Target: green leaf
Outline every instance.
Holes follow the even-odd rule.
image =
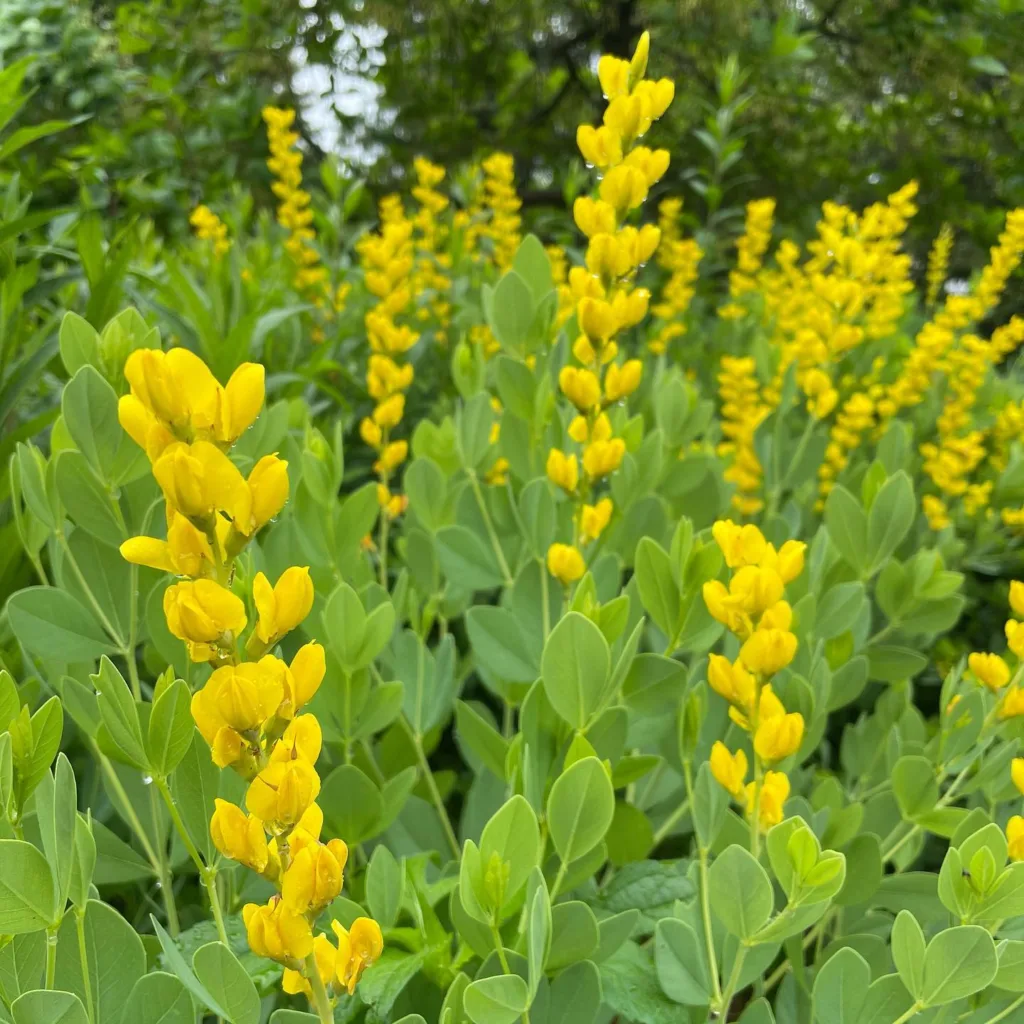
[[[460,587],[473,590],[486,590],[501,586],[504,580],[490,547],[466,526],[455,525],[441,528],[436,535],[437,556],[443,572],[450,581]]]
[[[137,707],[127,683],[109,659],[104,656],[101,660],[98,672],[90,677],[98,692],[97,701],[102,720],[111,740],[126,763],[141,770],[147,769],[149,765]]]
[[[384,809],[380,791],[374,783],[358,768],[353,765],[340,765],[324,779],[319,802],[325,813],[325,821],[331,834],[342,838],[348,843],[354,845],[372,837],[376,834]]]
[[[814,634],[819,638],[827,640],[846,632],[857,621],[866,598],[863,583],[856,581],[836,584],[823,594],[818,604],[814,624]]]
[[[12,935],[35,931],[46,927],[54,921],[54,884],[50,866],[42,853],[29,843],[18,840],[0,840],[0,862],[3,866],[0,876],[0,934]]]
[[[534,316],[534,303],[530,288],[526,281],[515,271],[510,271],[502,276],[494,290],[490,310],[489,324],[495,336],[504,348],[523,354]]]
[[[76,818],[74,834],[74,850],[68,896],[77,909],[84,911],[88,903],[90,886],[92,885],[97,858],[97,848],[93,828],[87,819],[79,814]]]
[[[517,975],[497,975],[472,982],[465,990],[463,1000],[465,1011],[474,1024],[514,1024],[529,1007],[529,992],[526,982]]]
[[[679,622],[681,610],[680,595],[673,575],[669,556],[660,545],[650,537],[643,537],[637,545],[634,565],[635,577],[643,606],[666,637],[674,638]]]
[[[548,889],[542,872],[535,870],[531,875],[530,882],[527,890],[526,951],[529,985],[531,1000],[535,995],[544,973],[544,966],[547,961],[551,943],[552,921],[552,913]],[[529,894],[532,890],[533,894],[531,899]]]
[[[550,483],[545,476],[533,480],[524,487],[519,498],[519,509],[525,531],[526,538],[535,557],[543,559],[546,555],[548,549],[555,539],[557,530],[557,510]]]
[[[436,532],[443,523],[446,486],[444,474],[435,462],[430,458],[422,457],[412,461],[404,474],[403,485],[409,500],[410,507],[426,529],[432,533]]]
[[[697,1006],[706,1006],[711,1002],[710,973],[705,946],[686,922],[673,918],[666,918],[657,923],[654,953],[658,980],[662,989],[669,998],[684,1005]]]
[[[539,302],[554,288],[550,259],[541,242],[534,234],[528,234],[521,242],[514,256],[512,266],[515,271],[529,286],[535,302]]]
[[[531,683],[537,679],[540,672],[536,654],[525,636],[517,618],[508,609],[484,605],[471,608],[464,618],[474,654],[483,667],[497,678],[514,683]]]
[[[193,956],[192,966],[198,980],[213,996],[225,1012],[223,1016],[233,1024],[259,1024],[261,1013],[261,1002],[255,986],[242,965],[227,946],[220,942],[213,942],[199,948]]]
[[[42,658],[58,657],[65,662],[91,662],[100,657],[117,653],[117,649],[106,635],[92,614],[67,592],[54,587],[36,586],[19,591],[9,598],[6,609],[11,627],[17,638],[30,653]]]
[[[984,74],[999,77],[1005,77],[1009,73],[1005,65],[999,59],[987,54],[972,56],[968,62],[969,67]]]
[[[174,770],[184,757],[194,738],[195,730],[191,713],[191,693],[187,684],[180,678],[164,688],[152,706],[148,726],[148,738],[146,748],[149,763],[157,774],[167,776]]]
[[[575,762],[556,780],[551,789],[547,804],[547,816],[551,837],[556,850],[564,863],[570,863],[582,857],[596,847],[605,836],[614,815],[614,793],[611,782],[604,767],[596,757],[588,757]]]
[[[126,436],[118,418],[118,399],[112,387],[93,366],[88,365],[81,368],[64,387],[61,405],[64,422],[73,441],[100,478],[109,480],[122,440]]]
[[[924,934],[916,919],[909,911],[903,910],[898,915],[894,923],[891,934],[891,949],[894,962],[901,979],[908,990],[915,999],[921,999],[924,988],[924,970],[926,947]]]
[[[14,1024],[89,1024],[85,1008],[77,995],[65,991],[37,990],[23,993],[11,1007]]]
[[[459,448],[464,467],[471,473],[479,468],[491,445],[490,437],[495,415],[489,394],[481,390],[462,405],[458,411],[456,420]]]
[[[998,960],[992,937],[986,929],[976,926],[968,925],[946,929],[934,937],[928,945],[925,955],[921,998],[926,1006],[939,1006],[971,995],[989,985],[995,977],[998,969]]]
[[[902,682],[919,674],[929,664],[926,656],[912,649],[899,646],[885,645],[872,645],[866,649],[869,663],[869,678],[885,682]]]
[[[62,913],[66,904],[71,883],[72,870],[75,854],[75,835],[77,819],[77,788],[74,773],[66,756],[59,753],[53,775],[46,771],[36,792],[36,812],[44,854],[51,868],[55,885],[55,903],[53,909],[53,920]]]
[[[146,970],[146,956],[142,941],[128,922],[111,907],[96,900],[90,900],[85,913],[84,924],[91,993],[97,1022],[120,1021],[134,985]],[[57,987],[77,994],[84,1002],[86,997],[74,915],[68,914],[61,925],[57,951],[55,979]]]
[[[939,788],[932,763],[925,757],[918,755],[906,755],[898,760],[892,770],[892,781],[893,793],[905,818],[913,820],[934,809],[939,797]]]
[[[355,663],[366,638],[366,612],[356,591],[348,583],[341,581],[328,599],[322,615],[323,627],[330,642],[330,651],[348,673],[355,671]]]
[[[714,860],[708,874],[708,880],[712,909],[728,931],[742,939],[750,938],[766,924],[771,916],[774,904],[771,882],[765,870],[745,848],[735,844],[730,846]]]
[[[367,868],[365,883],[367,905],[371,915],[383,928],[393,927],[398,916],[401,905],[404,885],[404,868],[395,858],[388,848],[382,844],[376,847]]]
[[[456,727],[459,740],[469,748],[498,779],[505,779],[505,763],[508,752],[508,743],[494,727],[470,705],[459,700],[456,705]]]
[[[530,873],[540,862],[541,850],[539,827],[536,815],[529,803],[523,796],[516,794],[504,803],[491,818],[483,830],[480,841],[480,856],[485,871],[492,856],[496,856],[500,862],[508,865],[508,873],[505,883],[505,903],[512,902],[526,881]]]
[[[191,996],[185,986],[175,975],[160,971],[155,971],[137,979],[126,1004],[121,1024],[194,1024],[195,1012]]]
[[[320,1019],[317,1015],[289,1009],[279,1009],[274,1011],[270,1018],[269,1024],[321,1024]]]
[[[596,966],[587,960],[575,964],[560,973],[554,980],[549,991],[549,1021],[561,1024],[592,1024],[597,1018],[602,996],[600,977]]]
[[[541,661],[541,674],[545,692],[553,708],[564,720],[577,729],[584,730],[599,705],[610,671],[610,653],[608,644],[600,630],[590,619],[577,612],[569,612],[552,630],[545,644]]]
[[[1013,992],[1024,992],[1024,940],[1003,940],[997,945],[998,963],[998,972],[993,982],[994,986],[1003,990]]]
[[[200,851],[208,864],[218,855],[209,832],[209,822],[215,810],[215,799],[218,794],[220,771],[212,762],[209,748],[196,730],[192,742],[172,776],[170,785],[174,801],[192,841]]]
[[[588,959],[596,952],[600,939],[597,920],[589,906],[581,901],[567,901],[553,905],[551,912],[551,944],[545,968],[550,972],[556,972],[576,962]]]
[[[188,965],[174,941],[156,919],[151,915],[151,920],[160,945],[166,965],[201,1004],[214,1014],[221,1017],[227,1017],[227,1013],[199,980]]]
[[[843,558],[859,573],[866,569],[868,546],[868,521],[860,504],[854,496],[842,486],[838,484],[829,494],[825,507],[824,518],[830,539]]]
[[[70,311],[65,313],[59,331],[59,345],[62,360],[69,375],[73,377],[82,367],[89,364],[96,365],[99,361],[98,345],[99,341],[99,334],[86,320],[76,313]]]
[[[8,1005],[22,993],[36,989],[42,983],[46,957],[46,937],[44,932],[37,931],[14,936],[0,948],[0,996]]]
[[[815,975],[813,990],[814,1019],[821,1024],[860,1024],[862,1011],[870,984],[871,976],[869,965],[860,954],[850,948],[843,948],[828,960]]]
[[[908,474],[901,470],[889,478],[875,497],[869,512],[867,534],[867,555],[869,572],[876,570],[892,555],[912,527],[915,519],[914,490]]]
[[[126,538],[126,533],[115,508],[114,501],[93,469],[79,452],[70,449],[58,452],[54,468],[56,488],[66,511],[75,524],[104,544],[115,550]]]

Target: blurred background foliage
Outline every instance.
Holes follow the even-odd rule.
[[[7,0],[0,8],[0,61],[31,57],[29,122],[81,117],[73,128],[36,146],[17,169],[36,203],[59,205],[80,199],[108,217],[150,216],[163,235],[185,232],[188,212],[199,201],[216,202],[235,189],[268,189],[260,109],[266,102],[298,106],[309,166],[319,164],[330,149],[343,154],[377,194],[402,183],[418,153],[451,169],[498,147],[513,153],[528,213],[563,205],[579,178],[574,127],[598,113],[593,67],[600,52],[627,54],[644,26],[658,41],[659,72],[677,79],[678,95],[665,130],[674,159],[664,190],[683,193],[698,222],[759,195],[777,196],[781,223],[800,233],[822,200],[836,197],[857,206],[916,177],[921,184],[922,211],[912,233],[923,249],[946,219],[955,222],[983,246],[993,240],[1005,209],[1024,202],[1024,78],[1019,41],[1024,37],[1024,0],[455,0],[308,0],[300,5],[264,0],[91,0]],[[714,127],[723,107],[722,68],[731,57],[732,155],[715,149]],[[954,256],[954,270],[975,266],[981,251],[962,244]]]

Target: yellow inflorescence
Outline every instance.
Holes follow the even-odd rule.
[[[662,201],[659,206],[659,226],[662,235],[655,259],[670,274],[662,289],[660,300],[651,306],[651,312],[662,321],[656,333],[648,342],[648,349],[655,354],[664,354],[672,340],[685,334],[687,329],[684,319],[694,296],[699,264],[704,252],[695,239],[682,239],[678,223],[682,205],[680,199],[670,198]]]
[[[192,699],[192,715],[219,768],[232,768],[248,782],[244,809],[219,798],[210,824],[211,836],[222,855],[248,866],[280,889],[267,905],[248,904],[242,912],[252,950],[284,964],[286,992],[305,991],[325,1005],[329,989],[352,992],[362,970],[380,956],[383,943],[378,924],[363,917],[337,933],[337,945],[314,930],[319,914],[341,891],[348,850],[342,839],[320,842],[323,815],[316,803],[321,783],[315,768],[323,740],[316,716],[301,711],[320,687],[326,671],[325,651],[316,641],[302,645],[288,664],[271,651],[310,614],[314,595],[308,567],[289,567],[274,584],[258,572],[251,587],[257,618],[243,650],[241,640],[249,621],[245,604],[232,588],[236,559],[258,530],[280,512],[288,497],[287,465],[275,455],[265,456],[245,479],[230,460],[228,450],[258,416],[264,400],[264,370],[258,364],[242,364],[223,388],[200,358],[181,348],[166,352],[143,348],[132,353],[124,369],[131,391],[119,401],[119,418],[126,431],[146,450],[166,502],[167,540],[137,536],[120,548],[126,560],[174,573],[179,579],[165,590],[164,610],[170,632],[186,643],[192,661],[209,663],[215,670]]]
[[[367,375],[367,389],[375,404],[373,412],[360,423],[360,436],[377,454],[375,469],[379,477],[378,496],[383,515],[395,519],[405,508],[405,497],[391,492],[390,477],[408,456],[407,441],[393,439],[393,432],[405,415],[405,395],[414,380],[413,366],[405,361],[405,354],[418,342],[419,334],[403,321],[407,316],[413,301],[412,279],[415,263],[412,221],[407,218],[400,197],[391,194],[380,201],[380,231],[363,236],[357,244],[368,290],[378,299],[375,305],[366,315],[365,324],[371,352]]]
[[[438,220],[449,204],[448,198],[436,188],[445,178],[445,169],[419,156],[414,161],[415,184],[411,194],[419,206],[412,219],[415,231],[415,246],[417,257],[412,283],[413,294],[417,297],[430,296],[430,302],[417,310],[417,317],[423,322],[432,316],[437,320],[438,328],[435,337],[439,344],[446,344],[451,312],[450,293],[451,281],[446,272],[451,266],[451,257],[444,249],[447,231],[445,225]]]
[[[316,238],[310,194],[302,189],[302,152],[296,147],[300,137],[292,129],[295,119],[295,110],[266,106],[261,113],[266,125],[270,154],[267,164],[275,179],[271,187],[278,200],[277,217],[278,223],[289,232],[285,247],[295,266],[293,281],[296,290],[307,296],[317,305],[325,305],[329,297],[328,274],[313,243]]]
[[[751,735],[754,763],[754,781],[746,782],[748,759],[742,748],[732,754],[721,740],[716,742],[711,753],[711,773],[745,810],[752,823],[755,846],[757,831],[766,831],[783,819],[783,806],[790,790],[786,773],[766,769],[795,753],[803,741],[804,721],[800,713],[788,713],[771,686],[771,678],[791,662],[797,650],[797,637],[791,632],[792,610],[784,598],[785,585],[798,577],[803,570],[806,544],[789,540],[777,551],[753,524],[741,526],[726,520],[714,523],[713,535],[733,573],[728,586],[717,580],[704,584],[703,597],[709,612],[741,640],[740,654],[735,662],[715,653],[709,656],[708,681],[712,689],[728,701],[730,718]]]
[[[644,33],[630,62],[606,54],[599,60],[598,75],[607,104],[601,126],[580,125],[576,141],[585,160],[602,174],[596,196],[580,197],[574,204],[574,220],[588,240],[584,266],[574,266],[568,275],[579,333],[571,349],[577,364],[563,367],[559,376],[559,389],[578,411],[568,430],[571,439],[583,448],[576,480],[564,467],[577,461],[555,448],[549,456],[549,471],[556,471],[552,479],[568,493],[576,505],[573,546],[555,545],[548,557],[549,571],[565,584],[582,575],[584,563],[577,546],[597,539],[612,515],[611,503],[595,503],[594,487],[619,468],[625,453],[625,440],[615,437],[607,409],[631,395],[641,383],[642,365],[636,358],[619,364],[617,335],[642,321],[648,312],[649,292],[634,286],[636,271],[654,255],[660,242],[660,230],[651,224],[638,228],[625,222],[643,204],[649,189],[665,174],[670,154],[638,144],[656,119],[662,116],[674,97],[674,85],[669,79],[645,80],[650,35]]]
[[[733,506],[741,515],[754,515],[764,506],[759,494],[762,475],[761,466],[754,449],[754,433],[769,410],[760,400],[755,361],[752,357],[738,357],[722,356],[721,371],[718,376],[721,407],[723,441],[718,448],[719,454],[733,457],[731,463],[725,472],[725,479],[735,484],[737,489],[732,499]]]
[[[218,258],[224,255],[231,247],[231,242],[227,233],[227,227],[213,211],[204,203],[195,208],[190,216],[189,221],[198,239],[212,242],[214,254]]]
[[[731,302],[720,308],[719,315],[726,319],[736,319],[746,314],[746,309],[735,300],[757,289],[757,276],[770,243],[774,219],[775,199],[765,198],[747,203],[744,233],[737,241],[737,264],[728,277]]]
[[[954,238],[952,227],[948,224],[943,224],[933,243],[932,247],[929,253],[926,275],[926,303],[927,307],[933,307],[946,280]]]
[[[515,187],[514,161],[511,155],[499,152],[491,155],[481,164],[484,175],[482,205],[489,217],[479,231],[482,236],[490,239],[493,246],[493,259],[499,271],[505,271],[510,267],[521,240],[521,218],[519,212],[522,204]]]

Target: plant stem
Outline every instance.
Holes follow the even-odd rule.
[[[89,585],[69,546],[67,539],[62,530],[58,530],[55,536],[85,595],[101,624],[122,652],[126,645],[118,630],[112,624]]]
[[[305,960],[306,976],[310,983],[312,992],[311,1003],[323,1024],[332,1024],[334,1016],[323,981],[316,963],[315,954],[310,953]]]
[[[442,823],[451,851],[456,859],[460,854],[460,846],[432,772],[429,765],[422,743],[422,739],[409,723],[407,717],[403,714],[400,720],[413,743],[419,764],[431,797]]]
[[[1021,995],[1013,1002],[1006,1007],[994,1017],[990,1018],[987,1024],[994,1024],[1005,1019],[1016,1009],[1024,1005],[1024,995]]]
[[[727,1020],[730,1006],[736,990],[743,964],[747,954],[746,946],[740,946],[737,952],[726,988],[719,1005],[720,1015],[723,1020]]]
[[[93,1004],[91,980],[88,958],[88,952],[84,924],[85,912],[80,910],[76,907],[74,912],[79,952],[83,981],[83,992],[87,1015],[90,1023],[94,1022],[95,1018]]]
[[[380,520],[378,546],[379,564],[379,583],[387,592],[388,588],[388,545],[390,525],[390,519],[386,509],[382,508],[380,512]]]
[[[918,1014],[924,1007],[919,1003],[915,1002],[908,1010],[893,1022],[893,1024],[905,1024],[905,1022],[910,1020]]]
[[[55,926],[47,930],[46,939],[46,952],[45,989],[53,989],[54,984],[59,927],[60,921]]]
[[[714,944],[710,905],[710,897],[708,881],[708,849],[698,841],[700,900],[702,921],[712,987],[713,1002],[720,1001],[722,997],[716,953]],[[694,799],[691,762],[683,761],[684,777],[687,793],[687,800],[684,806],[690,805]]]
[[[490,928],[496,951],[504,974],[511,975],[512,973],[505,953],[503,941],[500,934],[500,931],[495,923],[491,920]],[[529,1015],[528,1010],[523,1012],[522,1017],[523,1024],[529,1024]]]
[[[172,821],[199,873],[209,898],[220,941],[230,948],[218,892],[216,886],[217,871],[207,866],[188,833],[183,821],[174,803],[165,778],[157,777],[153,780],[166,805]]]
[[[116,772],[108,758],[100,752],[96,746],[92,744],[93,753],[98,760],[111,787],[116,793],[123,805],[122,809],[129,824],[135,832],[154,871],[159,871],[159,860],[146,832],[132,805]]]
[[[557,898],[564,880],[569,865],[563,860],[562,860],[551,889],[551,893],[550,897],[552,902]]]
[[[173,894],[173,877],[165,844],[161,844],[157,851],[159,882],[168,923],[168,930],[172,936],[177,936],[180,930],[180,926]],[[150,805],[155,837],[159,837],[161,833],[161,826],[159,816],[159,805],[152,784],[149,788]]]
[[[137,592],[138,586],[138,565],[132,564],[130,569],[129,586],[130,613],[129,618],[129,635],[125,648],[124,655],[128,670],[129,678],[134,698],[138,701],[142,699],[141,686],[136,659],[136,651],[138,624]]]
[[[540,568],[541,576],[541,604],[542,616],[543,638],[546,643],[550,629],[550,600],[547,569],[543,559],[538,557],[537,561]]]
[[[689,810],[691,802],[691,798],[687,797],[669,816],[662,824],[654,835],[654,845],[656,846],[666,838],[671,832],[674,827]]]
[[[479,508],[500,570],[504,579],[504,586],[512,586],[513,578],[501,547],[482,493],[476,473],[471,470],[467,470],[469,481]]]

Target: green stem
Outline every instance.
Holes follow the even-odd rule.
[[[1016,1009],[1024,1005],[1024,995],[1021,995],[994,1017],[990,1018],[987,1024],[994,1024],[1005,1019]]]
[[[918,1014],[924,1007],[919,1003],[915,1002],[908,1010],[893,1022],[893,1024],[905,1024],[905,1022],[910,1020]]]
[[[54,984],[59,927],[59,921],[58,924],[47,930],[46,941],[46,952],[45,989],[53,989]]]
[[[675,826],[690,809],[691,800],[688,796],[686,800],[682,801],[679,805],[662,824],[654,835],[654,845],[656,846],[667,837]]]
[[[549,584],[547,568],[543,559],[538,557],[537,561],[540,568],[541,578],[541,602],[543,637],[546,643],[550,629],[550,605]]]
[[[89,967],[87,945],[84,924],[85,912],[76,907],[74,911],[79,953],[83,982],[83,993],[89,1023],[93,1024],[95,1017],[92,992],[91,977]]]
[[[158,863],[157,867],[161,892],[168,924],[168,930],[172,936],[177,936],[180,930],[180,925],[173,893],[173,877],[165,844],[161,844],[157,851]],[[160,820],[158,798],[151,784],[149,790],[151,813],[155,836],[159,837],[162,833]]]
[[[84,593],[98,619],[111,638],[122,652],[125,648],[126,644],[119,632],[113,625],[95,596],[73,554],[62,530],[57,530],[56,538]]]
[[[449,845],[455,858],[460,856],[460,846],[432,772],[429,765],[422,743],[422,739],[413,728],[404,714],[399,718],[414,746],[418,761],[432,800],[439,816]]]
[[[497,926],[493,921],[489,924],[496,951],[504,974],[508,975],[512,974],[505,952],[503,941]],[[523,1024],[529,1024],[529,1015],[528,1010],[523,1012],[522,1017]]]
[[[467,470],[469,481],[482,516],[489,539],[504,580],[504,586],[510,586],[514,583],[509,567],[502,550],[482,493],[477,476],[473,470]]]
[[[728,1020],[729,1009],[738,984],[743,964],[747,954],[747,947],[741,945],[737,952],[726,988],[718,1008],[720,1012],[715,1019],[720,1018],[724,1020]]]
[[[306,976],[310,983],[312,992],[311,1003],[317,1014],[322,1024],[332,1024],[334,1017],[328,996],[316,962],[315,954],[310,953],[305,960]]]
[[[135,700],[142,700],[142,694],[136,658],[136,650],[138,626],[138,603],[137,599],[138,581],[138,565],[132,564],[130,568],[129,591],[130,610],[129,625],[129,635],[124,654],[127,665],[130,682]]]
[[[165,778],[155,777],[154,782],[168,810],[172,822],[193,862],[197,868],[209,898],[220,941],[230,948],[221,905],[216,885],[217,871],[206,864],[192,840],[174,803]]]
[[[568,867],[567,861],[562,860],[551,889],[551,897],[552,903],[557,897],[561,889]]]
[[[379,583],[387,592],[388,588],[388,547],[390,524],[390,518],[386,509],[382,508],[380,512],[380,520],[378,544],[379,566]]]
[[[719,1002],[722,997],[717,960],[713,936],[708,878],[708,849],[698,841],[700,899],[704,936],[712,985],[713,1003]],[[692,803],[694,798],[691,763],[685,760],[683,764],[687,796],[687,805]]]
[[[128,823],[135,833],[152,867],[158,872],[159,860],[146,832],[131,803],[126,792],[109,759],[99,751],[96,746],[92,744],[94,756],[98,759],[102,769],[111,787],[120,799],[122,805],[121,809],[125,815]]]

